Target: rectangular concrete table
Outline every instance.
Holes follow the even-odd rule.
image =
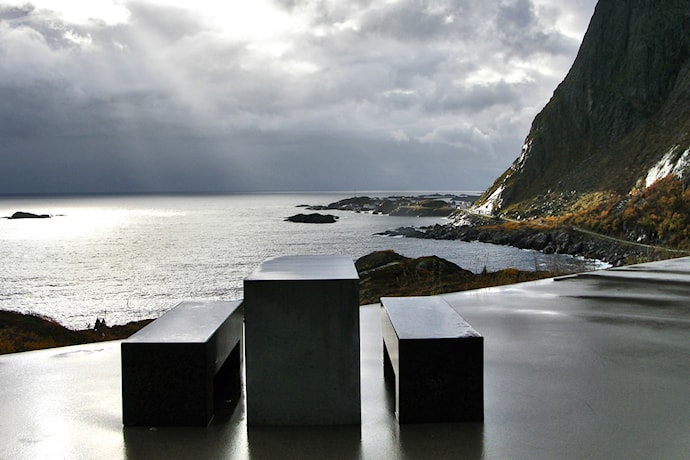
[[[483,420],[483,337],[478,333],[451,307],[441,297],[424,297],[381,298],[381,313],[383,344],[384,375],[390,383],[395,378],[396,414],[400,423],[461,422]]]
[[[231,394],[240,395],[240,342],[242,334],[243,312],[241,301],[186,301],[179,304],[123,342],[121,348],[123,419],[124,426],[170,426],[207,425],[213,417],[214,399],[220,395],[224,398]]]
[[[361,420],[359,308],[359,278],[351,258],[343,256],[285,256],[266,260],[244,283],[245,307],[245,336],[247,421],[249,425],[334,425],[359,424]]]

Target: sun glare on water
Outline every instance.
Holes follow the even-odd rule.
[[[110,209],[79,207],[54,210],[49,219],[26,219],[8,220],[3,226],[2,240],[9,241],[54,241],[77,240],[88,240],[91,236],[101,238],[108,235],[117,233],[130,226],[134,220],[139,220],[143,217],[165,217],[160,210],[135,209]],[[36,214],[42,214],[39,210]]]
[[[87,209],[75,212],[71,210],[70,214],[60,214],[54,215],[49,219],[25,219],[11,220],[5,226],[5,234],[2,239],[9,241],[32,240],[36,241],[67,240],[78,239],[86,237],[90,234],[103,234],[125,223],[126,217],[124,213],[111,213],[103,212],[89,213]]]

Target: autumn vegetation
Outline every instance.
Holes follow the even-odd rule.
[[[563,224],[582,227],[596,232],[621,238],[629,241],[678,249],[690,249],[690,189],[685,187],[681,180],[670,175],[647,188],[635,191],[625,196],[612,194],[608,196],[596,196],[587,198],[589,205],[581,204],[579,209],[560,218]]]
[[[480,227],[493,232],[549,232],[567,234],[577,240],[592,241],[598,238],[615,239],[619,247],[637,248],[624,262],[628,264],[680,256],[690,254],[690,189],[678,178],[670,175],[647,188],[637,188],[626,194],[611,192],[595,192],[583,193],[570,200],[562,200],[555,211],[547,213],[542,212],[533,217],[528,217],[529,211],[519,205],[512,206],[503,214],[505,221],[493,220]],[[557,197],[544,196],[544,200],[553,203],[559,202]],[[600,253],[594,257],[606,260]],[[581,254],[591,258],[593,254]]]

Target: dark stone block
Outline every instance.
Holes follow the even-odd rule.
[[[207,425],[214,415],[214,400],[226,400],[239,390],[240,342],[242,333],[243,311],[240,301],[212,301],[208,302],[183,302],[123,342],[121,346],[122,372],[123,422],[124,426],[166,426]]]
[[[388,381],[395,384],[395,398],[396,414],[400,423],[464,422],[483,422],[483,338],[444,301],[438,297],[411,297],[407,298],[382,298],[382,330],[384,345],[384,375]]]
[[[359,425],[361,421],[360,340],[359,329],[359,278],[352,259],[345,256],[285,256],[266,260],[245,282],[246,396],[248,426],[275,425]]]

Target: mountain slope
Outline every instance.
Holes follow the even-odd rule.
[[[672,174],[681,179],[690,180],[690,162],[690,0],[600,0],[573,66],[541,113],[535,118],[520,155],[505,173],[501,175],[477,202],[474,209],[481,213],[533,217],[570,212],[573,204],[590,194],[604,192],[619,196],[648,187],[656,180]]]

